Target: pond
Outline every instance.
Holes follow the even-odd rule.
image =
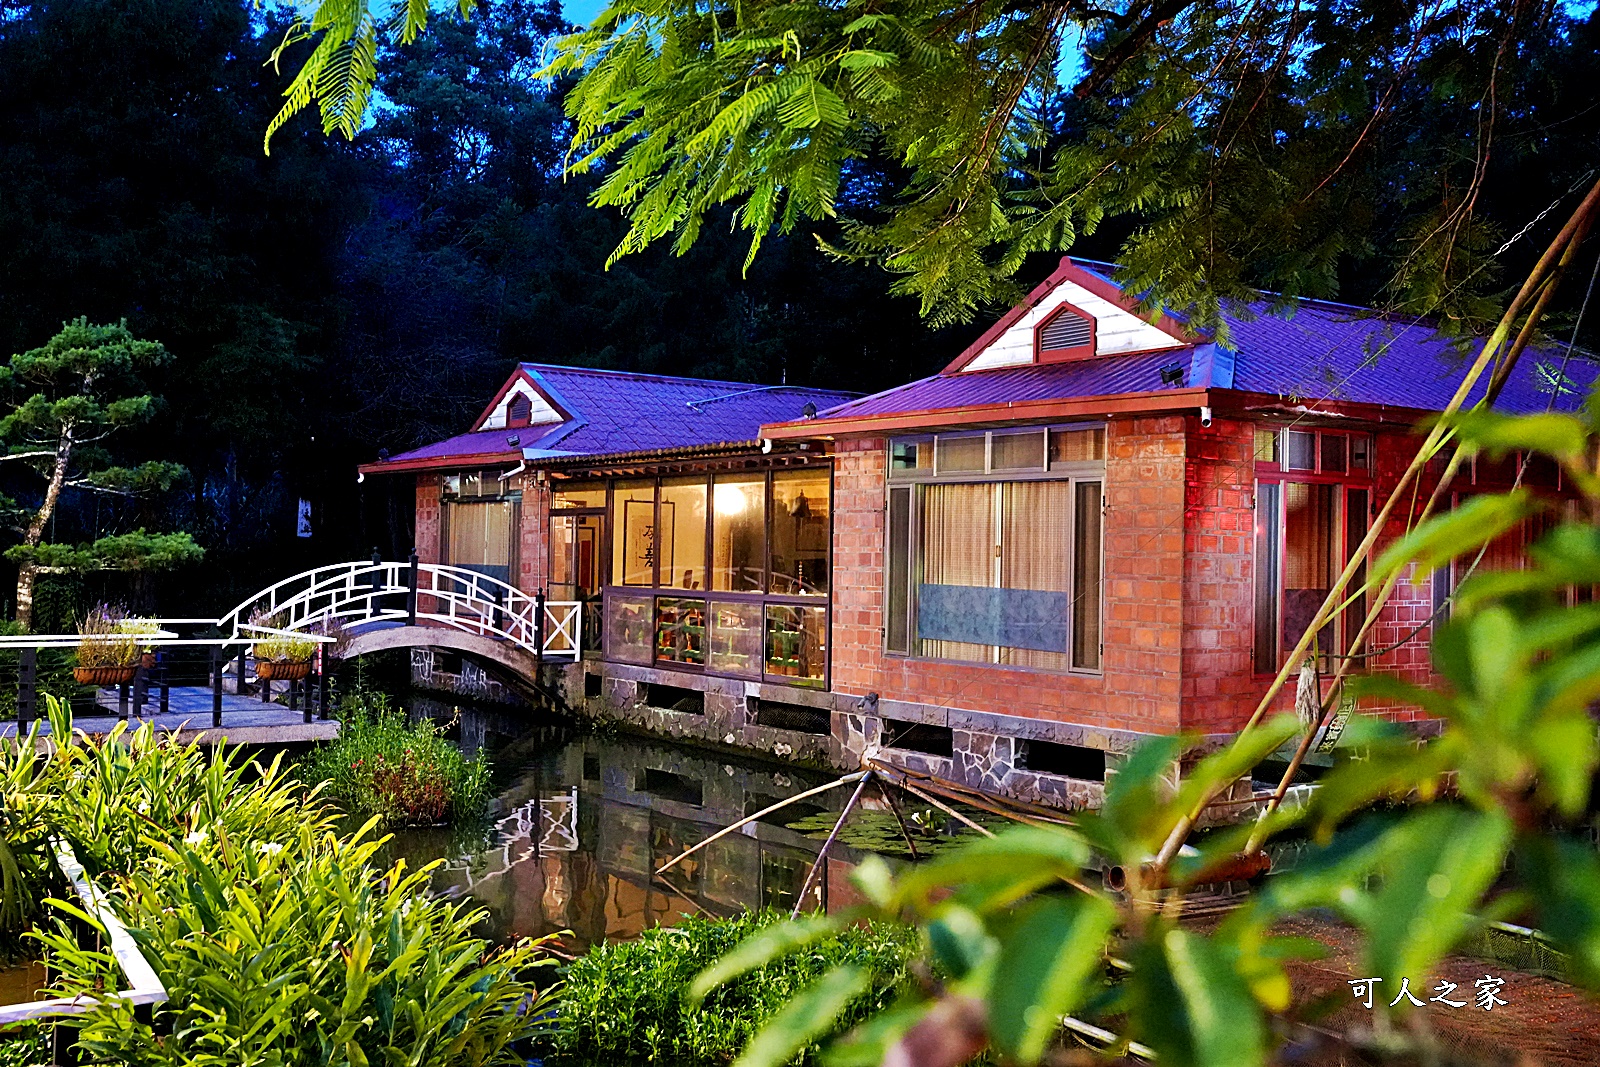
[[[606,940],[628,939],[653,926],[674,923],[690,915],[725,916],[756,907],[791,909],[850,789],[844,786],[794,804],[717,841],[659,877],[653,872],[680,852],[732,823],[838,776],[627,734],[582,733],[531,718],[529,712],[450,703],[414,693],[405,702],[412,714],[447,722],[464,750],[489,753],[498,790],[486,828],[407,830],[397,835],[393,850],[414,866],[444,857],[434,888],[446,897],[471,898],[490,912],[488,936],[500,941],[570,929],[578,948]],[[898,822],[876,790],[868,789],[809,896],[810,907],[840,906],[855,899],[848,875],[867,850],[903,857],[910,854]],[[961,829],[931,809],[904,812],[920,855],[952,843]]]

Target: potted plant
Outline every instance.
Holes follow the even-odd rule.
[[[160,633],[160,626],[153,620],[137,618],[124,618],[118,625],[118,632],[137,636],[140,655],[140,664],[148,670],[157,665],[154,636]]]
[[[80,628],[81,639],[77,649],[77,663],[74,669],[74,678],[80,684],[100,686],[120,685],[131,681],[138,671],[142,649],[140,637],[121,628],[126,621],[120,609],[102,603],[89,612]]]
[[[318,643],[308,637],[272,634],[262,636],[253,643],[257,677],[267,681],[278,680],[301,680],[308,676]],[[273,617],[251,619],[255,626],[275,628]]]

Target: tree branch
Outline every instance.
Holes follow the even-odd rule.
[[[1159,0],[1148,15],[1137,25],[1102,59],[1096,62],[1090,72],[1072,91],[1077,98],[1085,98],[1091,95],[1110,79],[1153,38],[1161,26],[1169,22],[1190,5],[1191,0]]]
[[[0,462],[23,459],[47,457],[53,457],[55,454],[54,450],[41,450],[1,455],[0,456]]]

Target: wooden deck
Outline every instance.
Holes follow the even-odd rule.
[[[339,724],[335,719],[304,721],[304,713],[277,703],[263,703],[258,696],[223,693],[222,727],[212,728],[212,690],[208,687],[170,687],[167,713],[159,713],[159,692],[151,691],[140,718],[134,718],[130,699],[129,729],[150,721],[158,732],[175,735],[182,743],[201,739],[202,743],[273,744],[330,740],[338,736]],[[109,734],[118,721],[118,693],[114,690],[99,690],[95,705],[104,714],[75,717],[73,726],[91,735]],[[15,737],[19,731],[16,721],[0,723],[0,737]],[[41,744],[49,733],[49,723],[41,724]]]

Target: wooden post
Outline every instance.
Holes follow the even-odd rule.
[[[417,625],[419,574],[419,559],[417,551],[414,547],[409,556],[408,595],[407,601],[408,625],[413,626]]]
[[[260,665],[258,662],[257,669],[257,677],[260,690],[261,703],[271,703],[271,680],[262,675],[260,671]]]
[[[142,718],[145,704],[147,700],[149,680],[148,671],[141,663],[137,670],[133,685],[133,707],[135,717]]]
[[[295,679],[289,678],[286,695],[287,699],[287,706],[290,711],[298,710],[298,699],[297,683]]]
[[[330,688],[332,681],[328,669],[329,665],[327,657],[323,656],[318,678],[319,700],[319,718],[325,721],[329,719],[331,696]]]
[[[36,715],[36,662],[37,650],[31,646],[20,650],[19,659],[18,687],[16,708],[19,733],[24,730]]]
[[[157,652],[157,669],[159,677],[159,714],[168,714],[170,705],[169,698],[170,694],[169,671],[164,652]]]
[[[118,719],[127,720],[129,716],[129,685],[126,683],[121,683],[118,687],[119,700],[118,713]]]
[[[542,665],[543,659],[544,634],[546,607],[546,596],[544,588],[539,588],[535,598],[535,625],[534,629],[536,662]]]
[[[236,695],[245,695],[248,691],[245,677],[248,654],[248,646],[242,646],[238,655],[238,667],[236,677]]]
[[[223,655],[223,650],[221,646],[213,646],[211,653],[212,669],[212,728],[220,728],[222,723],[223,689],[223,677],[226,660]]]
[[[308,724],[313,721],[312,677],[308,675],[304,682],[298,683],[303,689],[303,722]],[[291,708],[295,698],[291,695]]]

